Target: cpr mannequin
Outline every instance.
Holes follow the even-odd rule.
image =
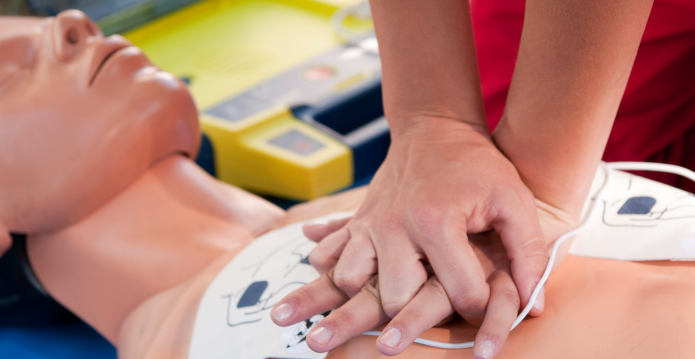
[[[0,19],[0,119],[0,144],[3,154],[0,158],[1,223],[9,231],[29,233],[28,248],[31,265],[47,291],[115,344],[121,358],[186,358],[198,306],[207,287],[224,266],[259,234],[294,221],[312,218],[328,212],[355,209],[363,193],[350,193],[301,206],[286,213],[261,199],[211,179],[188,158],[195,153],[197,134],[195,108],[185,88],[169,74],[157,72],[137,50],[115,37],[103,42],[95,26],[79,12],[64,12],[54,19]],[[654,357],[689,357],[688,339],[694,334],[695,309],[686,305],[695,292],[694,276],[688,263],[633,263],[569,257],[549,281],[544,316],[524,322],[512,334],[498,357]],[[476,330],[457,320],[422,334],[424,338],[455,342],[470,341]],[[506,266],[500,242],[492,233],[473,238],[480,258],[493,266]],[[332,357],[378,357],[373,338],[358,336],[328,355]],[[469,350],[449,351],[414,345],[402,352],[401,357],[473,357]],[[83,68],[98,69],[109,52],[121,47],[94,75]],[[557,228],[545,220],[549,239]],[[107,52],[98,46],[111,46]]]
[[[8,232],[27,233],[33,266],[41,280],[55,297],[86,320],[112,342],[116,342],[123,319],[145,299],[186,280],[224,254],[236,252],[256,236],[295,217],[305,217],[315,208],[326,206],[326,200],[294,210],[292,216],[263,199],[213,179],[193,163],[199,137],[196,108],[186,86],[173,76],[154,67],[141,51],[119,36],[103,37],[98,27],[78,11],[64,11],[53,19],[0,17],[0,153],[0,227],[5,248],[9,240]],[[341,200],[342,207],[331,205],[330,210],[355,208],[356,204],[349,200]]]
[[[215,180],[192,162],[200,136],[195,105],[185,85],[173,76],[154,67],[141,51],[119,36],[103,37],[98,27],[79,11],[65,11],[53,19],[0,17],[0,153],[0,229],[7,246],[9,232],[26,233],[36,271],[56,298],[83,317],[114,343],[123,318],[144,299],[184,281],[226,252],[238,250],[256,236],[289,220],[283,210],[258,197]],[[106,284],[93,291],[86,288],[98,283]],[[325,206],[320,200],[315,207]]]

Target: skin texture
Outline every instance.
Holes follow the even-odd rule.
[[[286,326],[311,317],[318,311],[339,307],[316,327],[323,327],[330,336],[326,339],[312,335],[317,329],[312,330],[307,339],[308,345],[315,351],[324,352],[338,348],[352,338],[387,322],[380,340],[376,342],[377,351],[390,355],[396,355],[406,350],[415,339],[433,326],[449,320],[455,312],[443,287],[436,276],[431,276],[412,303],[391,320],[380,306],[381,301],[378,280],[375,276],[358,292],[351,299],[336,285],[334,269],[329,268],[317,268],[325,273],[320,279],[293,292],[277,304],[272,313],[273,318],[277,325]],[[475,337],[493,344],[493,352],[501,347],[509,334],[509,330],[519,310],[520,300],[511,276],[511,264],[500,236],[493,231],[468,236],[477,261],[481,264],[486,280],[493,294],[488,304],[489,309],[485,321]],[[542,226],[544,238],[553,238],[548,245],[556,238],[572,229],[574,225],[562,221],[539,206],[537,210]],[[328,235],[347,223],[347,219],[320,225],[309,225],[304,228],[305,233],[310,239],[319,242],[329,239]],[[390,328],[398,328],[400,337],[391,334],[392,346],[382,343],[384,337],[388,338]],[[563,261],[569,246],[569,242],[560,249],[555,268]],[[282,309],[283,304],[294,308],[290,316]],[[544,302],[542,295],[537,302],[538,309],[543,310]],[[276,319],[280,310],[286,316],[281,320]]]
[[[84,219],[62,230],[28,237],[28,252],[32,267],[47,290],[65,306],[83,319],[113,343],[119,343],[118,335],[122,322],[131,311],[146,299],[188,279],[226,252],[236,252],[258,235],[270,229],[284,217],[284,211],[258,197],[213,179],[189,159],[179,155],[173,155],[156,163],[132,185]]]
[[[500,233],[511,263],[511,274],[517,284],[522,304],[526,304],[533,288],[540,278],[548,257],[532,193],[527,189],[513,165],[495,146],[486,125],[468,2],[455,0],[431,2],[416,0],[395,1],[375,0],[371,5],[383,68],[384,109],[391,129],[392,143],[387,157],[372,181],[367,198],[352,221],[320,242],[310,260],[313,265],[324,270],[334,266],[333,281],[349,297],[356,295],[367,281],[378,273],[379,297],[386,315],[398,321],[400,312],[418,310],[429,295],[420,289],[429,279],[428,267],[437,275],[455,310],[469,322],[481,326],[489,301],[494,301],[487,274],[467,239],[467,235],[493,229]],[[425,322],[435,324],[451,314],[442,310]],[[399,349],[386,347],[383,353],[396,354]],[[510,290],[517,290],[513,281],[504,281]],[[408,330],[413,333],[426,329],[419,326]],[[537,307],[531,315],[539,315],[542,311]],[[505,330],[498,330],[498,335],[505,336]]]
[[[596,166],[602,155],[626,85],[652,5],[652,1],[572,1],[559,3],[543,0],[527,1],[526,14],[518,58],[504,114],[493,135],[496,143],[517,168],[521,176],[537,198],[552,206],[565,212],[568,217],[578,217],[589,189]]]
[[[512,264],[510,271],[517,291],[524,307],[547,262],[547,250],[538,248],[535,212],[526,197],[532,191],[539,215],[571,226],[576,225],[594,173],[598,165],[630,73],[653,1],[573,1],[560,3],[543,0],[528,0],[519,54],[504,115],[492,138],[500,151],[485,142],[488,136],[483,114],[467,2],[447,1],[436,2],[375,0],[371,2],[383,65],[384,106],[393,131],[393,143],[387,158],[375,177],[369,194],[353,221],[324,238],[310,258],[315,266],[326,271],[333,267],[335,285],[350,297],[379,270],[380,300],[389,318],[410,305],[415,312],[424,310],[414,303],[426,303],[415,295],[429,277],[423,263],[431,262],[457,312],[474,325],[482,318],[498,318],[505,310],[495,313],[489,280],[470,253],[465,235],[491,229],[499,232]],[[479,359],[495,356],[507,336],[503,326],[486,326],[484,322],[473,349]],[[415,338],[410,333],[424,330],[419,320],[392,329],[391,338]],[[407,346],[388,347],[384,331],[377,347],[383,354],[396,354]],[[342,332],[358,333],[349,320],[335,321],[333,326]],[[495,344],[493,354],[481,347],[485,339]],[[446,313],[438,312],[424,322],[437,323]],[[322,350],[334,349],[335,345],[316,346]],[[509,321],[516,312],[506,311]],[[545,237],[545,242],[552,242],[556,237]],[[541,314],[536,308],[531,315]]]
[[[512,332],[504,345],[498,353],[497,358],[606,358],[690,358],[691,352],[686,337],[695,334],[692,320],[695,316],[692,306],[686,305],[695,291],[693,285],[695,278],[692,263],[668,262],[624,262],[568,256],[564,263],[549,279],[546,292],[546,306],[542,316],[524,321]],[[374,337],[358,336],[331,352],[327,358],[364,358],[368,359],[385,358],[377,349]],[[474,339],[477,329],[459,320],[438,328],[431,329],[422,334],[423,338],[447,342],[465,342]],[[472,350],[443,350],[415,344],[410,346],[395,358],[474,358]]]
[[[4,239],[7,231],[33,234],[58,230],[79,220],[106,202],[137,179],[156,160],[177,153],[192,156],[197,152],[199,137],[195,105],[184,84],[170,74],[162,72],[151,64],[141,51],[119,36],[104,38],[99,29],[80,11],[66,11],[53,18],[0,18],[0,148],[0,152],[13,155],[0,157],[0,222],[5,230],[0,237]],[[7,240],[0,239],[0,247],[7,244]]]

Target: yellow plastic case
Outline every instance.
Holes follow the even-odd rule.
[[[221,180],[260,193],[301,200],[306,200],[330,193],[350,185],[353,181],[353,166],[351,150],[341,142],[296,119],[292,114],[288,104],[279,103],[240,121],[231,121],[204,112],[252,87],[340,44],[329,23],[330,16],[341,6],[355,1],[324,0],[320,1],[296,0],[207,0],[185,8],[123,35],[142,49],[152,61],[162,68],[186,80],[201,112],[201,128],[213,144],[216,173]]]

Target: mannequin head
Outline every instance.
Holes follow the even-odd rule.
[[[97,26],[80,11],[68,10],[53,18],[0,17],[0,199],[0,229],[3,225],[10,231],[33,233],[56,230],[83,218],[132,183],[155,162],[171,154],[196,155],[199,138],[196,107],[185,85],[171,74],[162,71],[149,62],[143,53],[122,37],[116,35],[105,38]]]

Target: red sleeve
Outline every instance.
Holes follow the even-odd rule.
[[[688,0],[655,0],[653,8],[604,155],[605,161],[650,161],[677,164],[695,170],[695,2]],[[522,31],[525,1],[521,0],[471,0],[471,9],[483,91],[488,122],[491,129],[495,127],[502,115],[513,71]],[[639,173],[645,176],[695,192],[695,184],[668,174]]]

